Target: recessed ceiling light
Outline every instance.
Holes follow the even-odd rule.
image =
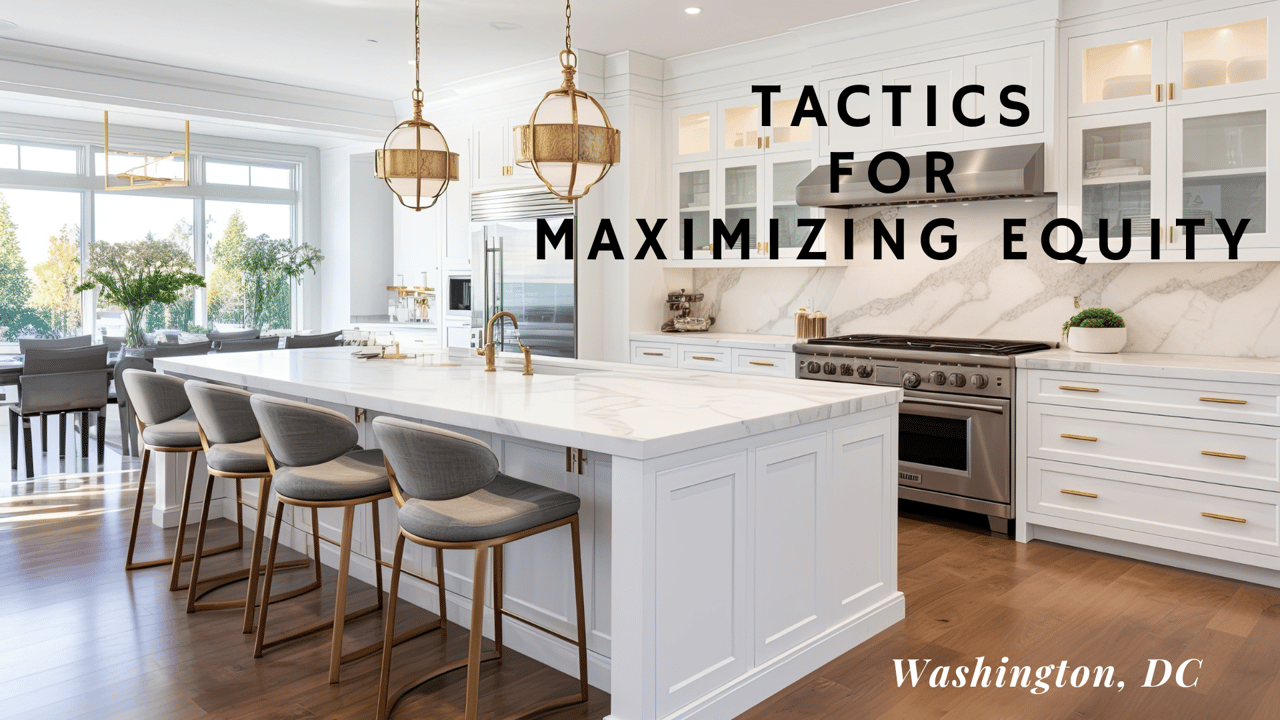
[[[686,14],[692,15],[696,15],[702,12],[701,8],[697,7],[686,7],[685,10]]]
[[[496,30],[503,31],[519,29],[521,26],[514,23],[503,21],[490,22],[490,27]]]
[[[0,32],[15,30],[19,27],[16,23],[4,20],[0,20]]]

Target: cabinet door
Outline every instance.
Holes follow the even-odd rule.
[[[531,166],[515,165],[515,157],[517,145],[515,138],[515,131],[518,126],[527,125],[530,120],[529,114],[517,114],[510,119],[507,124],[507,157],[505,162],[510,169],[510,174],[507,180],[507,184],[513,184],[524,185],[541,183]]]
[[[507,180],[506,169],[509,165],[509,150],[510,140],[507,122],[500,121],[477,124],[473,127],[472,144],[472,167],[473,187],[491,187],[502,184]]]
[[[884,86],[897,85],[910,86],[911,90],[901,95],[901,122],[896,128],[893,124],[893,97],[887,94],[882,97],[881,105],[885,149],[894,149],[962,141],[964,127],[955,121],[950,108],[953,94],[963,83],[963,58],[951,58],[883,71]],[[928,89],[932,85],[936,96],[934,122],[930,125],[928,114]]]
[[[770,124],[764,135],[764,148],[766,152],[776,152],[789,153],[807,151],[811,154],[817,148],[818,126],[812,118],[803,118],[796,127],[791,124],[799,104],[800,87],[786,89],[779,95],[772,96],[770,103],[771,109]]]
[[[717,156],[718,119],[716,105],[712,103],[702,103],[675,108],[670,113],[670,123],[672,142],[672,162],[677,163],[710,160]]]
[[[1099,260],[1099,220],[1107,220],[1111,248],[1119,249],[1123,219],[1131,222],[1132,250],[1126,259],[1132,261],[1150,258],[1150,220],[1160,218],[1160,246],[1166,248],[1170,218],[1166,212],[1165,169],[1165,112],[1163,108],[1073,119],[1069,122],[1069,178],[1066,204],[1061,213],[1080,224],[1085,240],[1084,251]],[[1058,248],[1066,249],[1070,239],[1059,235]]]
[[[719,208],[714,217],[722,218],[728,231],[732,233],[744,218],[749,224],[748,246],[753,253],[758,251],[757,242],[767,237],[767,219],[765,215],[765,184],[764,169],[766,162],[763,157],[720,160],[717,164],[717,181],[720,187]],[[722,257],[740,257],[736,243],[734,250],[722,248]]]
[[[1279,56],[1276,51],[1280,40],[1269,21],[1276,13],[1276,3],[1269,4],[1241,8],[1172,21],[1168,25],[1168,45],[1167,92],[1170,103],[1179,104],[1276,92],[1280,84],[1271,68],[1271,61]]]
[[[718,188],[717,165],[714,161],[704,162],[684,163],[674,166],[672,183],[677,211],[680,221],[677,229],[678,239],[670,256],[683,259],[684,227],[686,221],[693,221],[693,245],[696,257],[710,257],[711,221],[718,199],[715,194]]]
[[[821,82],[819,87],[828,126],[821,131],[822,143],[820,150],[823,157],[828,157],[831,151],[851,151],[857,153],[874,153],[884,148],[881,96],[882,73],[876,72]],[[852,119],[869,118],[870,122],[863,126],[853,126],[843,121],[838,111],[840,97],[845,89],[856,85],[865,85],[868,93],[850,93],[846,98],[845,110]]]
[[[718,157],[723,158],[748,156],[762,154],[764,147],[764,135],[762,131],[759,95],[752,95],[734,99],[721,101],[716,105],[719,121],[719,137],[715,139]]]
[[[1139,109],[1164,104],[1166,23],[1148,25],[1070,38],[1068,42],[1069,116],[1075,116]]]
[[[1204,221],[1204,226],[1195,229],[1196,259],[1227,260],[1227,242],[1217,220],[1225,220],[1232,229],[1247,218],[1248,223],[1239,245],[1239,260],[1258,259],[1254,251],[1280,247],[1280,243],[1268,226],[1268,208],[1277,205],[1279,191],[1269,177],[1275,168],[1274,149],[1279,141],[1277,115],[1280,111],[1280,96],[1264,95],[1219,102],[1192,104],[1171,108],[1168,113],[1169,141],[1168,197],[1170,217]],[[1185,258],[1186,241],[1183,228],[1177,228],[1173,234],[1171,252],[1173,258]]]
[[[817,165],[811,153],[802,151],[783,154],[771,154],[766,156],[764,167],[765,171],[766,211],[758,233],[760,253],[767,256],[769,236],[769,219],[777,219],[779,227],[778,238],[779,258],[796,258],[811,228],[799,226],[798,221],[803,218],[822,218],[822,208],[796,206],[796,187]],[[824,250],[821,238],[813,249]]]
[[[1044,129],[1044,106],[1045,76],[1043,68],[1044,43],[1034,43],[1025,45],[966,56],[964,60],[964,85],[981,85],[985,90],[983,96],[973,95],[966,96],[963,109],[970,118],[986,118],[985,124],[975,127],[964,127],[963,136],[965,140],[1039,133]],[[1011,85],[1020,85],[1026,90],[1022,96],[1013,96],[1028,105],[1027,123],[1018,127],[1005,126],[1000,121],[1001,116],[1013,117],[1014,113],[1004,108],[1001,102],[1001,94],[1004,88]]]

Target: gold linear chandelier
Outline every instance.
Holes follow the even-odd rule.
[[[424,96],[420,86],[420,0],[415,0],[415,87],[412,93],[414,111],[413,118],[397,125],[385,140],[383,149],[376,152],[376,176],[383,179],[402,204],[417,211],[432,207],[444,193],[450,181],[458,180],[459,155],[449,151],[448,143],[441,132],[433,123],[423,120],[422,113]]]
[[[592,186],[601,180],[620,159],[620,131],[612,126],[605,111],[598,101],[585,92],[576,88],[574,82],[577,58],[573,51],[570,30],[571,6],[566,0],[565,47],[559,54],[564,79],[560,87],[547,93],[530,116],[529,124],[514,128],[515,160],[517,165],[531,168],[554,195],[567,201],[576,200],[586,195]]]

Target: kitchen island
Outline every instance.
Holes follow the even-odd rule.
[[[905,603],[896,583],[897,409],[901,390],[578,361],[536,361],[533,376],[522,376],[519,363],[502,357],[497,372],[485,372],[480,359],[460,354],[431,366],[412,360],[356,360],[346,347],[158,359],[157,369],[340,409],[358,424],[364,445],[377,446],[369,421],[381,414],[417,419],[489,442],[507,474],[580,495],[591,684],[611,692],[611,717],[621,720],[730,719],[903,618]],[[564,635],[574,635],[572,567],[567,528],[514,543],[506,552],[505,608]],[[577,671],[573,648],[515,623],[505,624],[507,645],[572,675]],[[352,573],[368,583],[374,578],[373,543],[380,543],[387,558],[397,536],[395,523],[383,521],[380,537],[374,539],[367,508],[357,519]],[[401,598],[435,610],[433,554],[409,545]],[[470,593],[470,552],[445,553],[450,620],[466,624]],[[338,515],[321,513],[321,531],[335,538]],[[296,529],[281,541],[305,553],[305,536]],[[299,512],[284,520],[307,530],[308,514]],[[385,499],[381,512],[395,513],[394,503]],[[227,500],[220,514],[234,518]]]

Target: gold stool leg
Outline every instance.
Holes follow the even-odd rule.
[[[478,713],[478,694],[484,609],[483,598],[488,552],[486,548],[476,548],[475,553],[475,564],[473,576],[473,590],[471,602],[471,622],[469,630],[469,646],[467,666],[465,720],[476,720]]]
[[[376,720],[387,720],[391,662],[394,643],[394,633],[398,590],[405,539],[404,534],[398,534],[394,555],[390,585],[390,591],[386,613],[382,657],[376,714]]]
[[[577,632],[580,678],[581,702],[585,703],[588,697],[587,653],[586,642],[585,612],[579,520],[579,516],[575,513],[570,524],[572,541],[572,549],[574,564],[577,622]]]
[[[246,600],[242,632],[247,634],[253,631],[257,598],[258,577],[261,567],[261,553],[263,538],[265,533],[271,478],[267,477],[260,480],[258,507],[252,551],[251,567],[246,595]]]
[[[277,501],[276,514],[268,555],[265,576],[263,584],[263,600],[255,638],[255,643],[253,657],[262,658],[265,638],[265,631],[270,603],[265,601],[271,597],[271,588],[277,548],[280,534],[283,515],[284,503]],[[317,570],[317,580],[319,580],[319,560],[318,555],[315,559]]]
[[[347,585],[349,569],[355,506],[345,506],[343,510],[343,526],[341,538],[340,555],[335,604],[329,678],[329,684],[334,684],[339,681],[342,653],[343,637],[345,622]],[[382,598],[379,594],[379,606]]]
[[[190,614],[195,612],[195,603],[197,596],[200,568],[205,539],[212,492],[215,480],[214,476],[210,474],[207,479],[200,519],[198,526],[196,542],[193,554],[192,567],[188,585],[186,612]]]
[[[135,564],[133,560],[136,544],[139,525],[143,504],[145,487],[151,452],[149,449],[144,449],[142,453],[141,467],[131,532],[126,559],[126,570],[150,566],[149,564]],[[168,560],[161,560],[160,565]]]
[[[447,611],[445,585],[443,562],[443,549],[436,547],[436,561],[439,613],[441,628],[447,632]]]
[[[178,533],[172,562],[170,582],[170,591],[176,591],[187,587],[179,584],[180,571],[183,560],[182,549],[184,544],[190,496],[194,478],[194,472],[196,461],[196,452],[191,452],[189,460],[184,489],[182,504],[180,511]]]
[[[495,624],[495,650],[498,656],[501,657],[503,649],[503,545],[498,545],[493,548],[493,558],[494,562],[493,573],[493,601]]]

